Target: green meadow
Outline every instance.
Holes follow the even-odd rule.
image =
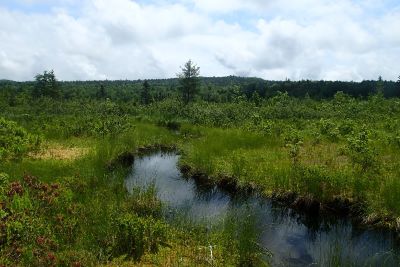
[[[4,88],[1,100],[0,137],[0,266],[242,266],[256,266],[269,264],[262,261],[262,252],[250,241],[256,238],[250,227],[228,219],[222,221],[210,232],[205,225],[184,220],[171,222],[163,214],[164,203],[158,200],[154,189],[127,191],[124,183],[135,157],[148,151],[173,148],[181,154],[179,166],[187,174],[221,184],[231,184],[238,191],[250,189],[299,209],[307,209],[307,203],[316,203],[321,211],[342,212],[344,208],[348,215],[356,217],[359,224],[399,231],[400,216],[400,99],[395,97],[386,97],[380,92],[363,97],[356,97],[339,91],[328,98],[296,97],[279,91],[263,98],[254,93],[249,97],[237,90],[239,86],[232,89],[236,94],[228,101],[206,101],[206,93],[185,103],[174,90],[158,100],[154,87],[152,100],[143,104],[136,100],[122,101],[111,97],[95,99],[90,98],[76,99],[43,97],[33,98],[26,94],[31,88],[29,84],[22,84],[18,94],[12,96]],[[230,89],[221,86],[220,97],[225,96]],[[118,84],[108,92],[115,94]],[[211,253],[209,243],[215,244],[215,248]]]

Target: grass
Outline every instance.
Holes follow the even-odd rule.
[[[388,217],[393,223],[400,215],[398,205],[400,201],[400,191],[398,164],[398,153],[376,141],[373,145],[380,152],[373,158],[375,167],[363,170],[359,162],[365,158],[357,153],[357,158],[353,159],[351,154],[346,153],[347,145],[345,139],[334,140],[322,139],[317,142],[312,136],[302,135],[304,140],[299,146],[299,152],[296,156],[296,163],[291,159],[290,148],[286,145],[285,136],[269,135],[267,136],[238,129],[215,129],[203,127],[194,127],[193,131],[197,132],[198,138],[192,140],[182,146],[183,154],[181,165],[189,166],[192,172],[204,173],[216,180],[231,179],[241,187],[249,186],[257,188],[267,195],[282,193],[293,192],[301,196],[318,200],[325,203],[340,198],[363,203],[366,217],[372,214],[376,217],[381,217],[381,222],[388,223]],[[304,132],[311,131],[306,128]]]
[[[48,139],[37,156],[24,157],[18,160],[0,162],[0,169],[4,178],[1,185],[1,215],[3,219],[0,225],[0,265],[11,266],[15,265],[28,266],[91,266],[96,265],[115,266],[235,266],[241,258],[230,256],[243,254],[237,245],[233,246],[224,239],[233,239],[219,230],[206,233],[204,225],[192,225],[185,223],[185,227],[166,221],[161,214],[162,205],[156,197],[154,190],[143,191],[135,190],[132,194],[128,194],[123,183],[130,167],[118,163],[117,158],[125,153],[134,153],[144,147],[157,145],[172,146],[180,142],[179,137],[166,129],[149,124],[137,122],[129,131],[115,137],[105,138],[92,137],[60,139]],[[71,150],[86,152],[71,156],[58,156],[68,154]],[[210,257],[209,241],[216,245]]]
[[[124,181],[130,166],[125,164],[133,155],[150,147],[177,147],[182,153],[180,164],[188,166],[192,173],[203,173],[217,181],[233,181],[240,187],[256,188],[267,196],[292,195],[327,203],[340,199],[346,199],[362,208],[364,222],[383,225],[399,229],[400,207],[400,187],[399,120],[393,120],[399,113],[399,100],[384,100],[377,108],[371,100],[355,100],[338,108],[334,101],[314,101],[311,106],[305,101],[298,100],[280,103],[279,99],[272,99],[257,107],[249,103],[214,104],[200,103],[180,107],[168,102],[139,108],[131,107],[135,116],[126,114],[114,102],[88,104],[87,114],[78,117],[72,114],[77,110],[67,110],[53,116],[49,106],[37,114],[19,116],[13,113],[7,114],[27,129],[24,148],[15,143],[12,134],[4,139],[13,149],[0,164],[0,172],[7,174],[1,183],[0,265],[34,265],[39,266],[66,265],[148,265],[213,266],[258,265],[259,252],[253,241],[256,227],[246,219],[241,226],[236,218],[221,223],[210,232],[205,224],[197,225],[188,218],[179,223],[167,221],[160,211],[162,205],[155,197],[155,191],[126,193]],[[21,157],[23,151],[31,149],[30,140],[44,140],[37,153]],[[40,180],[35,186],[22,179],[33,176]],[[5,121],[11,130],[18,127]],[[21,156],[12,160],[12,152]],[[110,114],[103,106],[109,104]],[[154,123],[168,128],[158,127]]]

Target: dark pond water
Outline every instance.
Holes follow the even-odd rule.
[[[360,229],[353,226],[349,220],[337,218],[326,218],[313,217],[297,213],[290,209],[274,204],[270,200],[253,196],[241,196],[233,195],[216,186],[202,185],[192,179],[185,179],[177,167],[179,155],[172,153],[165,153],[159,152],[135,160],[131,173],[126,180],[128,191],[134,187],[146,187],[152,185],[156,187],[158,197],[172,210],[178,210],[190,216],[192,220],[199,220],[211,223],[226,216],[233,209],[237,211],[242,209],[245,216],[238,218],[252,218],[257,226],[260,238],[259,243],[274,255],[269,260],[272,266],[378,266],[400,266],[400,249],[392,233],[381,231]],[[247,216],[250,211],[251,217]]]

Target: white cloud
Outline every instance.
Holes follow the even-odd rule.
[[[0,78],[23,80],[32,79],[35,74],[47,69],[54,69],[59,78],[68,80],[81,79],[133,79],[174,77],[183,63],[190,58],[200,66],[202,75],[214,76],[231,74],[257,76],[267,79],[330,79],[351,80],[374,79],[381,75],[386,79],[396,79],[400,71],[398,65],[400,58],[400,9],[379,6],[380,13],[373,14],[370,2],[343,0],[334,1],[300,0],[296,1],[226,0],[178,0],[174,2],[159,0],[135,2],[128,0],[83,0],[62,0],[47,13],[38,13],[14,10],[0,4]],[[18,0],[20,4],[32,5],[39,4],[52,4],[47,0]],[[72,10],[78,6],[80,11]]]
[[[234,11],[240,10],[257,11],[261,11],[261,10],[269,7],[274,1],[268,0],[249,0],[245,1],[239,0],[194,0],[190,1],[186,0],[183,0],[183,2],[193,2],[194,6],[198,9],[206,12],[221,13],[228,13]]]

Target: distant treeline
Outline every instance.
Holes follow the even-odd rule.
[[[269,81],[258,78],[249,78],[243,77],[229,76],[227,77],[201,77],[200,89],[197,98],[205,101],[214,102],[231,102],[239,98],[245,99],[264,98],[269,98],[278,94],[278,92],[287,92],[290,96],[302,98],[307,97],[315,99],[328,99],[333,97],[337,92],[341,91],[351,96],[364,98],[376,93],[381,92],[386,98],[400,97],[400,82],[386,81],[380,79],[375,81],[350,82],[336,81],[312,81],[308,80],[296,81]],[[3,101],[7,100],[11,105],[34,98],[45,96],[62,100],[91,99],[104,99],[108,98],[114,101],[133,102],[140,103],[144,80],[88,81],[63,81],[57,82],[58,86],[47,93],[45,91],[38,91],[38,81],[18,82],[6,80],[0,80],[0,97]],[[171,79],[160,79],[146,80],[150,86],[150,91],[151,101],[160,101],[167,98],[179,96],[179,81],[176,77]]]

